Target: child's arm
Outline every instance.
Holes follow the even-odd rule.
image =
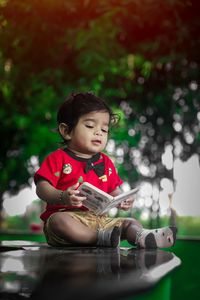
[[[42,179],[37,182],[36,189],[36,193],[40,199],[41,199],[49,204],[56,204],[78,206],[78,207],[82,206],[82,201],[86,199],[86,197],[78,196],[79,192],[77,189],[79,183],[76,184],[68,188],[67,190],[63,191],[59,190],[55,188],[47,181]]]

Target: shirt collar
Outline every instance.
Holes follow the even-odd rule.
[[[101,155],[102,154],[98,153],[94,155],[90,158],[85,158],[77,156],[76,154],[67,148],[63,148],[63,151],[67,153],[68,155],[76,160],[81,162],[85,162],[88,163],[86,162],[94,163],[98,161],[100,159]]]

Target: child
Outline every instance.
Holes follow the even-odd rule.
[[[110,125],[117,120],[116,116],[107,105],[104,100],[90,93],[80,93],[70,95],[68,99],[60,106],[57,116],[58,130],[63,140],[63,147],[51,153],[44,161],[34,177],[37,196],[47,203],[46,210],[41,214],[41,218],[44,222],[44,232],[48,243],[53,246],[65,246],[67,245],[115,247],[119,245],[120,239],[125,239],[130,243],[142,248],[146,248],[169,247],[174,245],[176,237],[176,228],[172,227],[168,227],[151,230],[143,229],[140,223],[136,220],[132,218],[111,218],[105,215],[101,216],[95,215],[82,205],[82,201],[86,198],[79,194],[78,187],[82,180],[90,183],[110,194],[114,196],[118,195],[122,192],[120,188],[122,181],[118,175],[112,161],[102,152],[106,145]],[[119,205],[119,209],[126,210],[130,209],[134,200],[129,198]]]

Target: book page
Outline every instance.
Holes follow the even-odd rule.
[[[111,209],[111,208],[115,207],[123,201],[135,194],[136,194],[139,189],[140,188],[135,188],[129,191],[121,193],[121,194],[115,197],[114,197],[103,191],[91,184],[87,182],[85,182],[79,186],[78,190],[80,191],[81,195],[87,196],[86,200],[83,201],[83,205],[86,207],[90,210],[94,211],[94,213],[98,215],[101,214],[105,213]]]
[[[132,196],[138,192],[139,188],[137,187],[135,188],[125,192],[123,192],[119,195],[115,197],[114,196],[114,201],[118,202],[119,203],[120,203],[126,199]]]
[[[130,197],[137,193],[139,189],[138,187],[135,188],[126,192],[123,192],[119,195],[113,198],[112,202],[108,204],[102,212],[103,213],[104,213],[111,209],[112,208],[116,207],[119,204]]]
[[[90,210],[94,211],[96,214],[100,214],[105,208],[113,199],[113,196],[110,195],[99,189],[91,184],[87,182],[85,182],[77,189],[79,190],[81,195],[83,195],[87,197],[86,200],[84,200],[82,204]]]

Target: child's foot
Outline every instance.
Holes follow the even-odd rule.
[[[176,240],[176,236],[177,228],[175,227],[164,227],[162,228],[150,230],[146,229],[143,229],[137,233],[136,242],[135,242],[138,247],[141,248],[155,249],[156,248],[165,248],[170,247],[174,245]]]
[[[104,229],[106,230],[100,229],[98,232],[98,239],[97,246],[104,247],[111,247],[115,248],[119,246],[120,240],[120,229],[117,227],[116,227],[109,229]]]

